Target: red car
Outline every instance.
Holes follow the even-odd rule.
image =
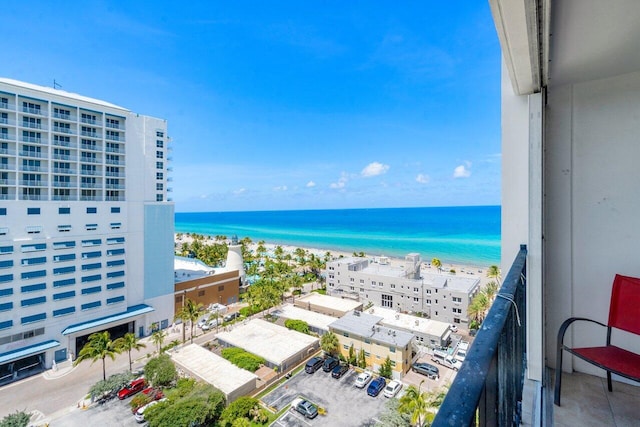
[[[146,381],[143,377],[138,379],[134,380],[119,391],[117,395],[120,400],[122,400],[135,394],[139,392],[145,388],[146,384]]]
[[[148,387],[142,391],[142,393],[149,396],[153,400],[159,400],[163,398],[164,394],[162,390],[153,388],[154,387]]]

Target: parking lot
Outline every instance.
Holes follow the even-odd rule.
[[[115,398],[101,405],[97,404],[90,407],[84,410],[74,410],[67,414],[50,422],[49,427],[84,427],[93,426],[116,427],[127,427],[142,426],[147,424],[137,424],[129,406],[130,398],[121,401]]]
[[[387,399],[381,393],[375,398],[367,395],[366,388],[362,389],[354,387],[354,381],[358,374],[352,368],[339,379],[332,378],[330,373],[325,372],[321,369],[313,374],[308,374],[303,371],[293,377],[262,399],[264,403],[278,411],[288,405],[298,396],[302,396],[326,411],[326,415],[319,415],[313,419],[307,419],[297,412],[288,411],[273,424],[284,427],[291,427],[295,426],[304,427],[325,425],[338,426],[375,426],[377,415],[384,411]]]

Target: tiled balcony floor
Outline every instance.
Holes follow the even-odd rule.
[[[578,426],[591,426],[604,427],[608,426],[623,427],[633,427],[640,426],[640,387],[613,381],[613,392],[608,392],[606,378],[577,373],[570,374],[564,373],[562,379],[561,407],[553,405],[553,413],[554,425],[571,427]]]

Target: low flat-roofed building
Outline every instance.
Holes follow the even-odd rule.
[[[294,305],[307,310],[316,312],[336,317],[341,317],[348,312],[356,310],[362,310],[363,304],[353,299],[324,295],[314,292],[312,292],[295,300]]]
[[[224,268],[214,268],[207,265],[198,259],[175,256],[174,261],[174,294],[175,314],[180,311],[185,300],[189,299],[206,307],[218,303],[225,305],[233,304],[239,300],[241,277],[241,271],[236,269],[228,271]]]
[[[206,349],[196,344],[190,344],[172,353],[171,356],[174,361],[180,368],[204,381],[208,382],[225,394],[228,404],[241,396],[250,394],[255,390],[257,377],[256,375],[246,370],[240,368],[225,359]]]
[[[319,349],[319,339],[261,319],[254,319],[245,324],[236,326],[231,331],[218,333],[217,337],[220,344],[226,347],[238,347],[265,359],[266,365],[273,368],[277,367],[280,372],[285,372]]]
[[[294,306],[291,304],[285,304],[276,310],[272,311],[272,314],[285,319],[301,320],[307,323],[311,332],[321,335],[329,331],[329,325],[334,322],[337,318],[320,313],[311,311],[310,311]]]
[[[395,310],[381,307],[371,307],[366,313],[382,317],[380,324],[388,327],[405,331],[413,334],[416,338],[416,342],[423,345],[434,348],[439,347],[446,347],[450,341],[451,332],[449,323],[441,322],[436,320],[423,318],[407,314],[401,313]]]
[[[394,379],[400,379],[402,375],[408,371],[411,365],[412,357],[412,342],[414,335],[408,332],[387,327],[380,324],[384,317],[369,314],[358,311],[348,313],[330,325],[330,330],[335,333],[340,343],[339,349],[342,355],[348,358],[350,346],[353,346],[357,354],[364,349],[367,366],[377,371],[389,356],[392,363],[392,371]]]

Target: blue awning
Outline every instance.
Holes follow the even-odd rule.
[[[108,324],[114,322],[126,319],[154,311],[154,308],[145,304],[138,304],[140,305],[131,306],[124,312],[76,324],[71,325],[62,331],[62,335],[69,335],[74,333]]]
[[[24,347],[0,354],[0,364],[2,364],[17,360],[29,356],[40,353],[52,348],[59,346],[61,344],[55,340],[50,340],[44,342]]]

